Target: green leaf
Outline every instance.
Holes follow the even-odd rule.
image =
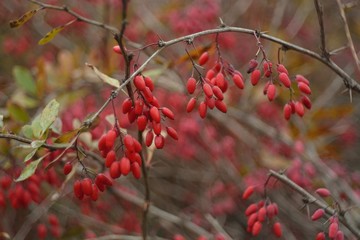
[[[35,149],[36,147],[36,149],[42,146],[45,142],[45,140],[35,140],[31,142],[31,147]]]
[[[21,107],[16,104],[15,104],[10,101],[9,101],[7,105],[7,109],[12,119],[17,121],[24,122],[28,122],[30,118],[27,112]]]
[[[34,137],[33,130],[31,125],[24,125],[22,128],[22,134],[27,138],[32,139]]]
[[[10,21],[10,23],[9,23],[11,28],[21,27],[19,26],[21,26],[33,17],[38,10],[42,9],[43,8],[38,8],[40,9],[31,10],[27,12],[19,18],[15,20]]]
[[[26,162],[30,160],[36,153],[38,149],[36,149],[38,148],[34,149],[28,154],[26,156],[24,160],[24,162]]]
[[[66,143],[70,142],[70,140],[74,138],[79,131],[79,129],[76,129],[65,133],[57,138],[54,142],[57,143]]]
[[[101,80],[110,85],[117,88],[120,86],[119,81],[119,80],[112,78],[105,74],[101,72],[94,66],[90,64],[86,63],[86,65],[94,71],[94,72]]]
[[[23,67],[19,66],[15,66],[13,69],[13,75],[17,84],[19,88],[23,89],[24,91],[33,95],[35,95],[37,90],[36,89],[36,84],[29,70]]]
[[[31,126],[33,134],[33,137],[37,138],[37,139],[41,137],[42,133],[42,128],[40,122],[40,120],[41,114],[37,116],[36,116],[34,120],[32,122]]]
[[[19,182],[25,180],[34,174],[37,168],[39,163],[47,156],[49,155],[47,154],[40,158],[34,161],[33,161],[27,165],[26,166],[22,171],[20,175],[15,181],[15,182]]]
[[[40,39],[38,43],[39,45],[43,45],[49,42],[61,31],[65,28],[65,25],[63,25],[58,27],[57,27],[53,29],[49,32],[41,39]]]
[[[39,135],[43,135],[49,128],[53,123],[58,115],[59,109],[59,104],[54,98],[53,100],[49,102],[42,112],[39,119],[41,130],[41,134]]]
[[[3,120],[3,115],[0,115],[0,128],[3,128],[4,125]]]

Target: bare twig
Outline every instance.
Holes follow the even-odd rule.
[[[351,35],[349,27],[345,13],[343,3],[342,5],[341,0],[337,0],[337,2],[342,20],[343,20],[345,33],[347,38],[349,47],[352,55],[354,59],[356,67],[360,73],[360,61],[357,55],[354,45]]]
[[[320,40],[321,44],[320,48],[322,56],[328,59],[330,55],[329,54],[326,49],[325,32],[325,30],[323,20],[323,8],[320,2],[320,0],[314,0],[315,7],[318,18],[319,25],[320,29]]]
[[[323,202],[318,199],[301,187],[291,180],[285,175],[272,170],[270,170],[269,176],[275,178],[291,188],[301,195],[306,199],[308,203],[316,205],[320,208],[324,209],[325,212],[331,216],[337,213],[337,210],[334,209],[324,202]],[[358,238],[360,238],[360,234],[359,230],[355,227],[353,223],[350,223],[347,218],[346,220],[345,213],[346,212],[340,212],[338,216],[339,216],[339,221],[345,226]]]

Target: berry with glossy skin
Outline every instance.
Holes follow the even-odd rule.
[[[232,78],[233,81],[236,86],[241,89],[244,89],[244,82],[243,77],[239,74],[234,74]]]
[[[299,90],[303,93],[309,95],[311,94],[311,90],[310,87],[306,84],[302,82],[299,82],[298,85]]]
[[[170,127],[166,127],[166,130],[169,136],[176,140],[178,140],[178,136],[177,132],[174,128]]]
[[[312,221],[315,221],[319,219],[323,216],[324,216],[325,212],[324,209],[317,209],[313,214],[311,217]]]
[[[109,130],[107,134],[106,135],[106,147],[109,149],[111,149],[113,146],[115,142],[115,140],[117,136],[117,134],[115,130]]]
[[[330,191],[328,189],[324,188],[319,188],[314,191],[320,196],[323,197],[327,197],[331,195]]]
[[[282,228],[280,223],[278,222],[277,222],[273,224],[272,230],[275,236],[280,237],[282,236]]]
[[[255,189],[253,185],[251,185],[247,187],[242,195],[242,199],[245,200],[249,198],[254,192]]]
[[[136,162],[135,162],[131,164],[131,170],[133,175],[136,179],[140,179],[141,175],[141,170],[140,165]]]
[[[339,229],[338,223],[337,222],[333,222],[329,225],[328,234],[330,238],[335,238],[337,233]]]
[[[300,100],[301,102],[306,108],[310,110],[312,106],[311,100],[307,97],[307,96],[303,95]]]
[[[204,52],[204,54],[203,52],[199,58],[198,62],[200,66],[204,65],[209,59],[209,54],[208,52]]]
[[[68,175],[72,170],[72,164],[69,162],[65,163],[65,164],[63,168],[63,171],[64,175]]]
[[[196,86],[196,79],[192,77],[190,77],[187,81],[186,88],[187,86],[187,90],[189,94],[193,94],[195,92]]]
[[[164,146],[165,140],[163,136],[162,135],[158,135],[156,136],[155,137],[155,145],[157,149],[162,149]]]
[[[161,119],[159,109],[157,107],[153,106],[152,108],[151,106],[150,112],[149,110],[150,116],[152,119],[154,121],[158,123],[160,123]]]
[[[137,121],[138,130],[140,131],[144,131],[146,128],[148,120],[146,116],[145,115],[141,115],[137,118],[136,123]]]
[[[256,221],[253,226],[252,228],[252,232],[251,232],[253,236],[257,236],[261,231],[262,227],[262,223],[258,221]]]
[[[37,227],[37,235],[39,239],[45,239],[47,235],[47,229],[45,224],[38,224]]]
[[[174,114],[169,108],[163,107],[161,110],[161,111],[163,114],[163,115],[172,120],[174,120]]]
[[[316,236],[315,240],[325,240],[326,238],[325,233],[323,232],[319,232]]]
[[[256,68],[258,65],[258,61],[255,59],[251,59],[249,63],[249,66],[247,72],[248,74],[253,72]]]
[[[127,98],[123,101],[122,106],[122,110],[123,114],[125,114],[129,113],[133,105],[131,99],[129,98]]]
[[[210,98],[211,97],[213,96],[213,91],[211,87],[208,83],[204,83],[203,86],[203,90],[206,96]]]
[[[195,107],[196,103],[196,97],[195,99],[194,97],[190,99],[187,104],[186,110],[188,113],[192,111]]]
[[[297,114],[301,117],[303,116],[305,112],[304,107],[302,103],[297,101],[295,104],[295,110]]]
[[[224,113],[228,112],[227,111],[227,107],[226,105],[223,101],[217,100],[215,100],[215,105],[218,110]]]
[[[275,85],[270,83],[268,86],[267,91],[267,96],[269,101],[273,101],[276,95],[276,89]]]
[[[153,132],[151,131],[153,130],[149,130],[146,135],[145,140],[145,145],[148,147],[152,144],[154,136]]]
[[[145,81],[143,77],[144,76],[138,75],[134,78],[134,80],[133,81],[136,88],[141,91],[144,91],[146,86]]]
[[[284,118],[287,120],[289,120],[292,114],[292,109],[291,105],[287,103],[287,104],[284,105],[283,112]]]
[[[82,199],[83,199],[84,194],[82,190],[82,186],[80,185],[82,185],[80,180],[76,180],[74,183],[73,188],[74,193],[77,198],[81,200]]]
[[[287,74],[283,72],[282,71],[279,75],[279,79],[280,81],[285,87],[290,88],[291,86],[291,82]]]
[[[84,194],[88,196],[91,196],[92,194],[92,182],[90,178],[84,178],[81,182],[81,188]]]
[[[261,75],[261,73],[259,69],[254,70],[251,74],[251,83],[253,86],[257,85],[260,79]]]
[[[277,71],[280,73],[286,73],[284,74],[288,75],[288,72],[286,68],[283,64],[277,64]]]
[[[205,118],[207,113],[207,104],[205,102],[201,102],[199,106],[199,114],[201,118]]]
[[[111,178],[115,179],[120,177],[121,175],[120,169],[120,165],[118,161],[115,161],[115,163],[114,161],[110,167],[109,173]]]
[[[121,174],[126,175],[124,176],[128,175],[128,174],[131,170],[131,165],[130,160],[126,157],[122,157],[120,161],[120,166],[119,164]]]

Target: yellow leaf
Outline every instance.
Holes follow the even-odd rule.
[[[40,9],[31,10],[27,12],[19,18],[15,20],[11,21],[10,20],[10,24],[9,22],[11,28],[21,27],[19,26],[21,26],[34,16],[37,11],[43,8],[38,8]]]
[[[105,74],[99,71],[96,67],[91,64],[86,63],[86,65],[94,71],[94,72],[101,80],[110,85],[117,88],[121,85],[119,85],[119,80],[112,78]]]
[[[39,45],[43,45],[49,42],[61,31],[65,28],[64,24],[63,26],[60,26],[53,29],[49,32],[41,39],[40,39],[38,43]]]

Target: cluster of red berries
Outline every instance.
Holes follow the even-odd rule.
[[[142,148],[141,144],[134,138],[128,134],[122,137],[119,131],[115,128],[110,130],[105,134],[101,137],[98,143],[98,147],[102,154],[105,159],[105,165],[109,170],[110,176],[114,179],[118,178],[122,175],[127,176],[131,171],[135,178],[139,179],[141,176],[141,170],[142,160],[140,155]],[[119,158],[117,157],[116,146],[115,141],[119,138],[120,140],[120,147],[124,155]]]
[[[89,197],[92,201],[96,201],[98,199],[99,195],[99,189],[102,193],[105,190],[106,186],[112,186],[112,181],[107,177],[103,174],[101,173],[96,176],[94,183],[91,178],[87,177],[80,180],[76,180],[73,186],[74,193],[76,197],[80,200],[84,199],[85,196]]]
[[[213,109],[215,107],[222,112],[225,113],[227,112],[227,107],[224,101],[224,94],[228,88],[228,83],[227,79],[231,78],[236,86],[241,89],[245,88],[244,87],[244,81],[243,77],[240,72],[236,71],[230,66],[226,66],[221,62],[216,62],[213,67],[207,70],[205,77],[200,74],[198,81],[192,76],[187,80],[186,87],[189,94],[194,94],[198,86],[202,85],[200,92],[203,92],[205,96],[203,101],[201,101],[198,107],[198,111],[201,118],[205,118],[207,114],[207,108]],[[199,97],[192,97],[188,102],[186,108],[187,112],[191,112],[195,108],[197,99]],[[198,64],[201,66],[205,65],[209,60],[209,56],[208,52],[204,52],[198,59]]]
[[[330,239],[339,240],[344,240],[344,234],[339,228],[339,223],[338,218],[335,214],[328,219],[329,224],[328,229],[328,236]],[[325,216],[325,210],[321,208],[319,208],[313,213],[311,217],[312,221],[316,221],[320,219]],[[315,191],[320,197],[325,198],[331,196],[331,192],[328,189],[324,188],[319,188]],[[325,240],[326,236],[325,232],[319,232],[316,236],[315,240]]]
[[[48,233],[48,228],[50,231],[50,233],[53,238],[59,238],[61,235],[62,230],[60,225],[59,220],[56,215],[52,214],[50,214],[47,219],[49,224],[49,226],[43,223],[39,223],[37,226],[37,235],[39,239],[44,239],[47,237]]]
[[[296,75],[295,80],[297,83],[297,87],[301,95],[300,100],[296,101],[291,99],[289,102],[284,105],[283,113],[286,120],[289,120],[292,114],[296,114],[301,117],[305,114],[305,108],[310,109],[312,105],[311,101],[307,95],[311,95],[311,90],[309,82],[304,76],[300,75]],[[277,89],[274,83],[274,79],[272,75],[272,69],[273,65],[271,61],[265,60],[263,63],[263,73],[262,75],[257,59],[252,59],[249,63],[249,67],[247,73],[251,73],[250,79],[253,86],[257,85],[260,80],[262,76],[268,79],[265,85],[263,92],[267,97],[269,101],[273,101],[275,98],[277,93]],[[292,83],[288,71],[283,64],[277,64],[276,67],[277,75],[277,81],[279,85],[289,89],[293,94]],[[293,95],[291,93],[291,98]]]
[[[146,146],[150,146],[154,140],[156,148],[159,149],[163,148],[165,143],[165,139],[162,132],[162,126],[161,124],[162,116],[169,119],[174,120],[174,113],[168,108],[164,107],[160,107],[159,103],[157,99],[152,93],[154,89],[154,84],[150,77],[145,77],[141,75],[137,75],[134,79],[133,82],[136,89],[136,95],[137,99],[133,101],[132,99],[128,98],[125,99],[122,104],[122,112],[127,115],[130,123],[136,122],[139,131],[143,132],[147,128],[149,128],[148,133],[147,131],[145,142]],[[177,132],[174,128],[166,126],[166,131],[169,136],[178,141],[178,136]]]
[[[273,222],[272,229],[273,234],[277,237],[282,237],[282,229],[281,225],[278,221],[274,221],[274,217],[278,216],[278,207],[276,203],[272,203],[268,201],[261,200],[257,203],[253,203],[249,205],[245,211],[245,215],[247,216],[247,231],[254,236],[259,235],[262,229],[263,224],[267,218],[269,222]],[[243,200],[247,199],[253,194],[255,189],[254,186],[248,186],[245,190],[242,196]]]

